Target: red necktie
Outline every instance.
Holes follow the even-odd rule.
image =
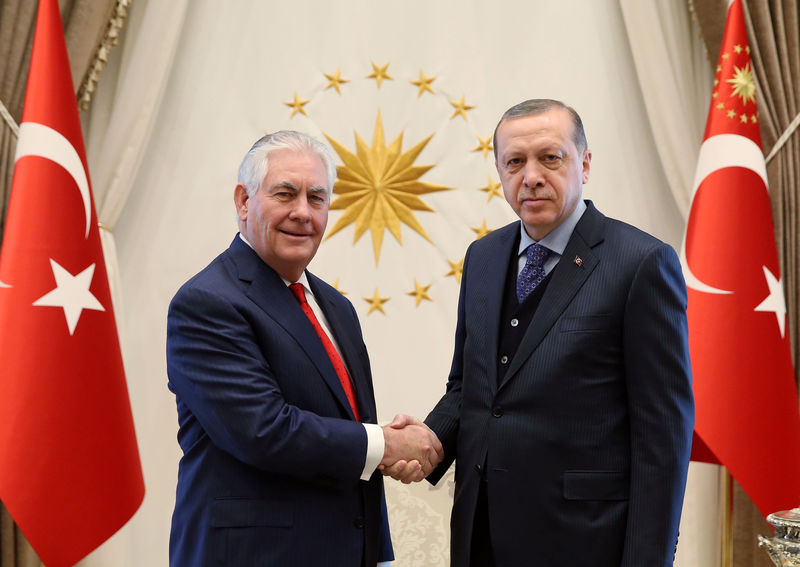
[[[311,323],[331,361],[357,421],[360,421],[355,398],[354,390],[345,366],[335,347],[317,319],[312,309],[307,301],[303,285],[299,283],[294,283],[288,286],[300,304],[303,311]]]

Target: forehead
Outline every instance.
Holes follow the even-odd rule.
[[[298,186],[316,186],[327,187],[327,173],[322,159],[312,152],[289,149],[278,149],[269,153],[267,174],[264,180],[264,185],[268,187],[278,184],[288,182]]]
[[[531,146],[566,145],[574,146],[572,139],[574,125],[567,110],[559,108],[554,108],[543,113],[533,115],[511,118],[502,122],[498,128],[496,142],[499,153],[512,149],[520,149]]]

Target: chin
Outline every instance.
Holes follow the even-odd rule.
[[[548,227],[554,223],[556,218],[555,215],[549,214],[523,214],[519,216],[525,225],[540,228]]]

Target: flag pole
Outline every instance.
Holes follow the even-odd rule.
[[[726,467],[720,465],[719,469],[720,485],[720,504],[721,508],[720,512],[721,520],[721,567],[733,567],[733,548],[732,525],[732,489],[731,476]]]

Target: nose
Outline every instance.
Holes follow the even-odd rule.
[[[535,187],[544,186],[545,182],[545,178],[542,165],[537,160],[528,160],[525,165],[523,177],[523,183],[527,186],[532,188]]]
[[[292,203],[292,208],[290,212],[290,219],[303,222],[308,222],[311,217],[311,208],[305,195],[301,193],[295,197]]]

